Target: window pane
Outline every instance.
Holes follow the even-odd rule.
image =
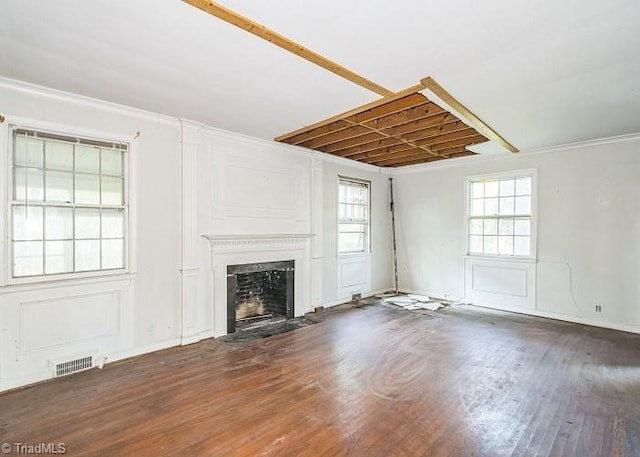
[[[513,179],[508,179],[504,180],[500,180],[500,196],[513,196],[515,192],[515,180]]]
[[[347,205],[343,203],[340,203],[338,207],[339,215],[339,219],[346,219],[347,209]]]
[[[124,241],[121,239],[116,239],[112,240],[102,240],[102,269],[109,269],[124,268]]]
[[[75,209],[75,236],[77,239],[100,238],[100,211],[97,209]]]
[[[73,238],[73,208],[53,207],[48,207],[46,210],[46,240],[67,240]]]
[[[360,233],[364,233],[366,225],[364,224],[342,223],[340,223],[338,229],[340,233],[356,232]]]
[[[498,244],[497,240],[499,238],[496,236],[484,236],[484,253],[489,254],[497,254],[498,252]]]
[[[513,238],[512,236],[499,236],[498,240],[498,253],[502,255],[513,255],[513,251],[514,247]]]
[[[530,236],[514,236],[514,255],[531,255],[530,246]]]
[[[484,234],[487,235],[497,235],[497,220],[493,219],[484,219]]]
[[[498,197],[499,191],[499,181],[487,181],[489,182],[485,182],[485,197]]]
[[[120,176],[122,175],[122,171],[123,153],[118,150],[110,149],[101,149],[101,173],[104,174]]]
[[[484,237],[480,236],[471,235],[469,238],[469,252],[479,254],[483,253],[483,238]]]
[[[98,175],[80,174],[75,174],[75,203],[93,204],[98,205],[100,202],[100,178]]]
[[[39,206],[13,206],[13,240],[43,240],[43,207]]]
[[[79,240],[75,242],[75,263],[76,271],[92,271],[100,269],[100,240]]]
[[[531,214],[531,196],[523,196],[521,197],[516,197],[515,202],[515,214],[520,215]]]
[[[47,241],[45,251],[46,255],[45,264],[45,274],[52,274],[69,273],[73,272],[73,241]]]
[[[471,184],[471,194],[472,198],[480,198],[484,197],[484,182],[474,182],[472,183]]]
[[[475,199],[471,201],[471,215],[474,216],[480,216],[484,215],[484,200],[482,199]]]
[[[102,238],[124,238],[124,210],[102,210]]]
[[[347,188],[344,184],[340,184],[339,187],[339,201],[341,202],[345,202],[346,200]]]
[[[43,186],[43,174],[42,170],[31,168],[20,168],[16,167],[14,170],[14,199],[22,201],[27,199],[33,201],[43,201],[44,197]]]
[[[530,220],[528,219],[516,219],[515,222],[514,231],[515,235],[530,235],[531,231],[530,230]]]
[[[499,221],[499,235],[512,235],[514,231],[514,220],[512,219],[502,219],[500,220]]]
[[[47,141],[45,146],[46,168],[53,169],[73,171],[73,145],[69,143],[64,143],[53,141]]]
[[[512,197],[501,197],[499,203],[499,214],[502,215],[513,215],[514,213],[514,198]]]
[[[338,233],[338,248],[339,252],[360,252],[364,251],[364,233]]]
[[[54,171],[50,171],[46,170],[46,201],[68,202],[72,202],[73,188],[73,173]]]
[[[13,276],[18,277],[42,275],[43,273],[43,241],[17,241],[13,243]]]
[[[531,177],[526,177],[522,178],[518,178],[516,181],[516,195],[531,195]]]
[[[485,208],[484,215],[495,215],[499,214],[498,211],[498,198],[487,198],[489,199],[485,199]]]
[[[102,195],[102,205],[123,205],[123,182],[122,178],[106,177],[102,175],[102,189],[101,187]]]
[[[483,220],[481,219],[470,219],[469,233],[473,235],[482,235],[483,233]]]
[[[100,150],[96,147],[76,145],[75,148],[75,168],[76,172],[83,172],[97,174],[100,172]]]
[[[39,168],[43,168],[43,158],[44,144],[43,140],[28,138],[18,134],[15,138],[16,140],[16,144],[14,154],[14,163],[17,165],[27,166]]]

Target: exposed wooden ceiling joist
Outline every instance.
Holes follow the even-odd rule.
[[[425,88],[421,83],[391,97],[377,101],[291,133],[278,137],[279,141],[297,145],[355,160],[382,166],[395,166],[417,160],[428,161],[446,159],[463,153],[466,147],[487,140],[484,135],[429,99],[419,91]]]
[[[479,132],[495,140],[513,152],[517,150],[457,100],[430,77],[425,78],[417,85],[400,92],[395,93],[253,20],[210,0],[182,0],[187,3],[233,25],[382,96],[383,98],[345,113],[281,136],[275,140],[341,155],[344,153],[364,161],[372,154],[385,153],[390,161],[392,153],[412,148],[419,154],[425,153],[433,159],[449,158],[446,147],[433,145],[442,143],[446,146],[468,146],[486,138],[479,133],[475,135],[471,132],[452,134],[460,129],[450,128],[445,132],[444,125],[459,121],[456,117],[424,96],[420,91],[427,88],[473,124]],[[448,133],[453,136],[440,138],[440,143],[426,141],[434,132],[423,132],[430,127],[443,127],[439,134]]]
[[[431,77],[427,77],[421,80],[421,82],[424,86],[426,88],[459,113],[473,125],[478,130],[487,137],[497,142],[513,153],[517,153],[518,149],[513,146],[487,124],[479,118],[462,104]]]
[[[393,95],[393,91],[385,88],[361,76],[341,65],[282,35],[253,20],[210,0],[182,0],[185,2],[210,14],[222,20],[286,50],[331,72],[385,97]]]

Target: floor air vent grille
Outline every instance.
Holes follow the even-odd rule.
[[[55,364],[55,377],[63,376],[80,371],[88,369],[93,367],[93,356],[87,356],[76,359],[58,363]]]

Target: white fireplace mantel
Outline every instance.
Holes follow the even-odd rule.
[[[204,235],[202,236],[210,242],[212,249],[220,247],[231,247],[235,246],[239,247],[244,246],[285,243],[294,243],[306,240],[312,238],[314,234],[248,234],[246,235]]]
[[[311,298],[311,244],[312,234],[246,234],[244,235],[202,235],[210,244],[210,252],[213,290],[212,294],[213,300],[214,336],[218,337],[227,333],[227,302],[227,269],[229,265],[291,260],[295,260],[294,301],[294,310],[295,316],[300,316],[313,309]]]

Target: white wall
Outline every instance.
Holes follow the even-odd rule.
[[[538,182],[538,220],[537,261],[534,265],[535,290],[530,293],[533,302],[530,310],[527,305],[510,306],[496,301],[482,304],[574,321],[635,331],[640,331],[640,220],[640,140],[636,136],[536,153],[521,153],[498,159],[461,160],[416,171],[406,170],[398,174],[395,180],[397,191],[400,284],[402,289],[426,293],[454,300],[463,299],[465,294],[466,223],[465,216],[465,177],[521,169],[536,169]],[[596,303],[602,306],[602,313],[595,312]]]
[[[6,118],[0,125],[0,209],[4,218],[0,228],[0,391],[52,377],[49,363],[91,354],[107,362],[179,344],[186,344],[226,332],[216,325],[215,311],[223,305],[215,303],[209,242],[202,235],[283,234],[307,235],[304,247],[290,250],[291,255],[299,255],[302,267],[295,282],[302,284],[297,315],[321,305],[332,305],[350,298],[339,285],[335,240],[337,210],[336,191],[338,174],[372,181],[372,251],[353,271],[368,280],[357,289],[364,295],[390,287],[391,275],[387,179],[378,169],[290,146],[242,136],[198,124],[0,78],[0,114]],[[8,125],[17,124],[65,133],[131,142],[130,216],[131,220],[131,273],[97,278],[50,281],[24,285],[6,285],[9,258],[4,233],[9,220],[6,206],[8,153]],[[261,255],[268,255],[268,246]]]
[[[49,361],[71,358],[89,353],[110,360],[177,343],[178,333],[178,285],[179,245],[178,241],[180,196],[178,191],[180,179],[179,130],[177,121],[121,107],[8,81],[3,79],[0,83],[1,114],[6,118],[0,126],[1,137],[0,146],[0,178],[3,182],[0,203],[3,215],[3,233],[8,223],[6,200],[9,185],[6,181],[8,162],[8,125],[15,124],[38,128],[46,128],[65,133],[131,141],[132,149],[130,156],[132,171],[130,204],[132,220],[131,274],[70,281],[50,281],[29,285],[5,285],[0,287],[0,390],[48,378],[51,374]],[[5,283],[9,264],[8,247],[4,234],[2,238],[2,283]],[[139,131],[139,139],[132,140]]]
[[[380,171],[343,163],[325,161],[323,169],[323,216],[322,229],[324,234],[323,255],[323,297],[325,303],[341,302],[352,297],[352,293],[360,293],[364,296],[371,291],[377,292],[389,289],[391,285],[392,270],[391,223],[389,208],[389,175]],[[337,257],[337,213],[335,209],[337,200],[337,185],[339,176],[359,179],[371,182],[371,253],[361,254]]]

